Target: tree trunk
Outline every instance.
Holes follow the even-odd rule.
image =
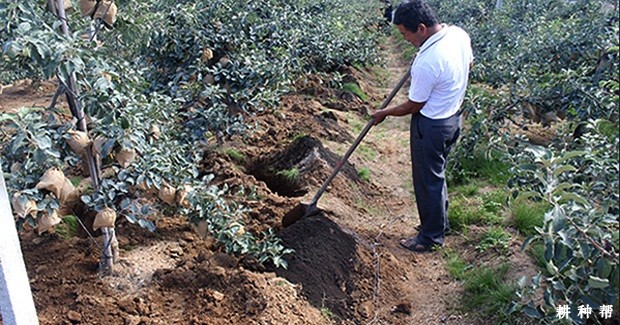
[[[85,116],[82,105],[77,99],[79,95],[79,91],[77,88],[77,82],[75,72],[68,76],[68,84],[65,85],[65,92],[69,106],[73,116],[77,119],[77,128],[81,131],[88,133],[87,125],[85,120]],[[102,276],[111,275],[113,271],[114,256],[113,249],[114,245],[110,244],[117,241],[115,234],[114,228],[102,228],[103,238],[103,249],[100,260],[100,272]],[[100,182],[100,170],[97,164],[97,159],[93,155],[91,150],[86,150],[86,157],[90,175],[94,190],[98,189]],[[61,23],[61,29],[64,35],[68,37],[70,36],[66,20],[66,14],[63,0],[56,0],[58,12],[57,13]]]

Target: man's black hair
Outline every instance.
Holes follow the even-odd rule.
[[[412,32],[416,32],[420,23],[422,23],[427,27],[435,26],[438,22],[433,10],[424,0],[406,0],[399,5],[394,14],[393,21],[394,25],[403,25],[408,30]]]

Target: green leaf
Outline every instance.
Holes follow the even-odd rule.
[[[36,163],[40,165],[45,166],[46,160],[47,162],[48,157],[44,150],[38,149],[36,149],[33,155],[33,159]]]
[[[566,161],[568,160],[576,157],[585,155],[587,153],[584,151],[571,151],[566,153],[560,157],[558,157],[552,160],[553,164],[561,164]]]
[[[128,119],[124,117],[122,117],[118,120],[120,120],[120,124],[122,128],[126,130],[130,128],[130,123]]]
[[[543,160],[547,160],[551,158],[553,156],[551,151],[543,147],[539,146],[531,146],[525,149],[525,151],[533,154],[535,158],[542,161]]]
[[[31,29],[31,24],[27,22],[23,22],[19,24],[17,29],[18,29],[19,32],[24,34],[28,33]]]
[[[590,204],[588,200],[576,193],[563,191],[559,191],[556,193],[554,193],[560,197],[560,199],[567,202],[572,200],[573,201],[577,203],[581,204],[585,206],[590,206]]]
[[[605,279],[594,276],[591,275],[588,280],[588,286],[589,284],[590,288],[599,289],[605,288],[609,286],[609,280],[607,279]]]
[[[612,265],[611,265],[607,259],[603,258],[599,258],[599,259],[596,264],[597,272],[600,277],[604,279],[606,279],[610,276],[613,269]]]
[[[91,197],[88,195],[83,195],[80,197],[82,202],[87,205],[90,205],[92,201]]]
[[[558,272],[558,268],[554,265],[553,261],[548,261],[546,264],[547,271],[552,275],[556,275]]]
[[[553,175],[556,177],[565,172],[573,172],[577,170],[574,166],[569,165],[566,165],[562,166],[553,170]]]
[[[541,196],[541,194],[537,192],[531,191],[523,191],[525,192],[520,192],[518,198],[523,200],[533,198],[540,198]]]
[[[576,187],[580,187],[580,185],[571,183],[570,183],[565,182],[561,183],[554,188],[553,193]]]
[[[51,148],[52,144],[52,141],[50,137],[46,135],[43,136],[39,137],[38,137],[34,139],[37,146],[41,149],[47,149]]]
[[[523,251],[535,240],[540,239],[536,236],[530,236],[526,238],[521,247],[522,252]]]
[[[535,308],[531,306],[527,305],[525,307],[524,305],[523,311],[525,314],[527,316],[531,318],[540,319],[542,316],[540,312]]]

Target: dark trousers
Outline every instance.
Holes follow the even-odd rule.
[[[445,233],[449,228],[448,213],[448,194],[445,174],[448,154],[459,136],[461,127],[460,113],[445,119],[434,120],[415,113],[411,118],[410,137],[413,181],[415,194],[421,225],[417,238],[417,242],[423,245],[443,245]]]

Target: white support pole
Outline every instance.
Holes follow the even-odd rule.
[[[34,325],[39,324],[24,262],[8,196],[3,176],[0,170],[0,309],[2,317],[2,323],[5,325]]]

